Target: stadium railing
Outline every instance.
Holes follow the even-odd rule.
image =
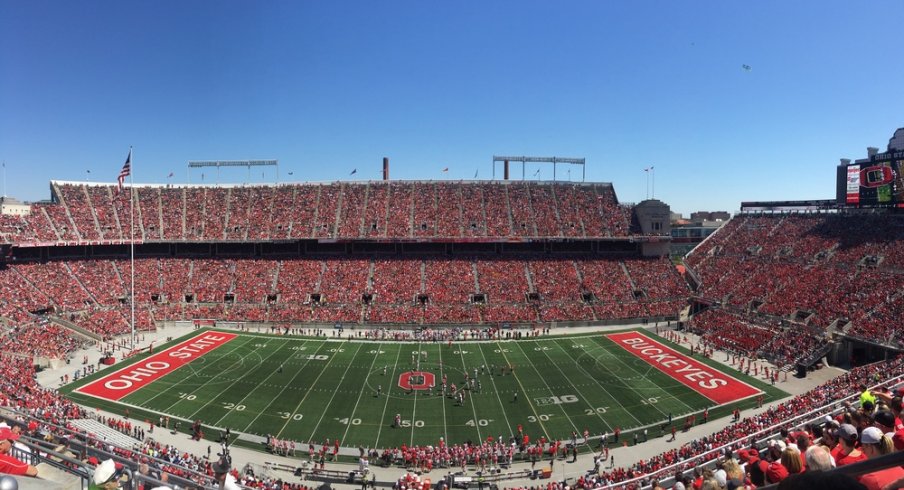
[[[85,490],[89,488],[93,471],[86,463],[55,450],[51,447],[27,436],[21,436],[17,442],[27,446],[30,451],[23,450],[14,446],[10,452],[12,456],[32,466],[46,465],[60,472],[74,476],[78,484],[78,488]],[[32,479],[37,482],[53,482],[61,484],[65,487],[66,482],[60,482],[42,477],[39,469],[39,476]],[[19,479],[26,479],[32,481],[31,477],[23,476]]]
[[[109,442],[95,439],[86,433],[75,431],[26,414],[9,409],[4,409],[4,414],[0,418],[11,424],[27,420],[37,421],[55,437],[53,442],[43,441],[24,436],[18,440],[33,449],[30,454],[20,453],[12,454],[31,464],[45,463],[64,472],[72,474],[84,480],[83,490],[87,490],[93,471],[91,467],[83,461],[61,453],[61,447],[70,453],[77,454],[84,460],[94,455],[100,462],[109,458],[123,465],[133,475],[139,475],[139,463],[143,460],[152,463],[158,468],[178,466],[173,463],[130,448],[113,446]],[[200,485],[208,487],[214,484],[211,476],[180,466],[181,476],[168,472],[169,486],[177,485],[184,488],[191,488]],[[111,453],[101,448],[114,447],[116,452]],[[125,455],[135,456],[130,458]]]

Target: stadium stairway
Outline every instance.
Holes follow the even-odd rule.
[[[72,426],[94,435],[99,438],[111,443],[117,446],[131,449],[141,444],[139,440],[122,433],[96,420],[90,419],[76,419],[71,421]]]

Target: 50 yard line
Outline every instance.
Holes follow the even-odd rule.
[[[414,390],[414,399],[412,405],[411,428],[411,433],[409,445],[414,445],[414,438],[417,419],[416,416],[416,409],[418,393],[417,392],[421,390]],[[420,363],[422,355],[421,352],[421,343],[422,342],[418,341],[417,348],[417,361],[415,369],[420,372]]]

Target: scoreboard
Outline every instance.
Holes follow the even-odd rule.
[[[870,206],[879,205],[900,207],[904,208],[904,151],[892,151],[873,155],[867,160],[863,160],[850,164],[839,166],[838,171],[837,199],[839,204],[851,206]]]

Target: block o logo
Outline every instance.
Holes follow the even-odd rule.
[[[404,389],[409,390],[429,390],[431,386],[435,386],[435,374],[428,372],[414,371],[410,371],[401,374],[399,378],[399,386]]]

